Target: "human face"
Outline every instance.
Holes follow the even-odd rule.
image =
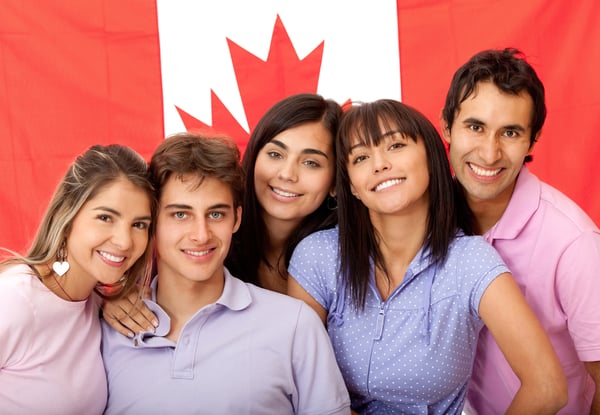
[[[369,209],[372,220],[375,215],[389,215],[427,212],[428,202],[429,171],[428,171],[426,150],[422,139],[418,138],[416,142],[411,138],[405,136],[393,130],[382,132],[382,139],[378,146],[370,146],[355,142],[348,157],[347,166],[352,192]]]
[[[506,206],[512,194],[517,176],[523,164],[525,156],[531,152],[532,148],[530,144],[533,103],[530,95],[524,92],[518,95],[507,94],[501,91],[491,82],[481,82],[477,86],[472,95],[462,102],[453,124],[450,128],[443,128],[444,139],[449,143],[449,158],[456,177],[464,188],[470,204],[485,201]]]
[[[103,188],[91,199],[84,204],[73,220],[67,239],[67,259],[70,265],[70,274],[85,276],[92,286],[97,283],[108,284],[115,284],[123,275],[144,253],[148,243],[148,232],[151,221],[151,203],[147,193],[125,178],[120,178]]]
[[[318,208],[332,189],[335,169],[333,147],[333,137],[320,121],[300,125],[282,132],[277,135],[260,150],[256,160],[254,175],[256,195],[263,210],[263,217],[267,223],[270,219],[277,220],[299,222]]]
[[[160,278],[171,283],[197,286],[223,282],[224,277],[223,264],[228,252],[233,234],[238,229],[241,215],[241,207],[235,208],[231,189],[227,184],[215,178],[205,177],[201,185],[197,186],[197,175],[184,175],[182,179],[172,175],[162,188],[157,219],[156,238],[156,247],[158,258],[158,273]]]

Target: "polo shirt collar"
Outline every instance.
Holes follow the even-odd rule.
[[[495,239],[515,239],[531,218],[539,207],[541,191],[541,183],[524,165],[520,170],[513,193],[505,211],[498,222],[484,234],[484,238],[490,243]]]
[[[170,317],[156,301],[156,297],[158,280],[158,275],[152,279],[150,286],[151,290],[151,300],[143,300],[149,309],[157,316],[159,322],[159,326],[155,328],[154,333],[148,332],[139,333],[135,336],[134,343],[139,346],[143,345],[150,346],[163,346],[165,341],[172,344],[171,340],[163,339],[170,331],[171,321]],[[252,298],[248,287],[245,283],[231,275],[225,267],[224,272],[225,279],[223,292],[214,304],[209,304],[201,309],[202,311],[207,307],[215,308],[221,306],[228,308],[233,311],[240,311],[248,307],[252,302]],[[197,312],[190,320],[194,319],[200,310]]]

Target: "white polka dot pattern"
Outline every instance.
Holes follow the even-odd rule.
[[[446,414],[461,413],[475,352],[478,334],[483,324],[477,312],[479,302],[484,291],[494,278],[508,270],[495,250],[479,237],[459,237],[452,243],[445,265],[439,269],[429,263],[427,254],[419,253],[410,265],[402,284],[383,303],[371,275],[364,312],[355,310],[348,294],[338,298],[339,285],[338,278],[339,259],[337,253],[338,229],[334,228],[308,236],[297,246],[287,270],[328,312],[328,330],[338,361],[351,395],[353,408],[365,414]]]

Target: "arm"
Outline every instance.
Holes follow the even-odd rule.
[[[126,296],[122,298],[113,300],[109,299],[105,299],[102,307],[104,320],[120,333],[128,337],[133,337],[135,332],[149,331],[153,332],[154,328],[158,326],[158,321],[156,317],[147,307],[142,300],[140,293],[140,289],[136,288]]]
[[[554,414],[567,403],[567,383],[558,358],[541,324],[527,303],[518,286],[509,273],[504,273],[494,280],[485,291],[479,304],[479,313],[514,372],[520,381],[521,385],[508,409],[507,414]]]
[[[297,298],[304,301],[308,305],[315,311],[321,320],[324,325],[326,325],[327,317],[327,310],[316,301],[295,279],[290,275],[288,275],[287,282],[287,293],[289,296]]]
[[[584,362],[586,368],[588,372],[591,376],[595,383],[595,392],[590,412],[590,415],[600,415],[600,360],[595,362]]]

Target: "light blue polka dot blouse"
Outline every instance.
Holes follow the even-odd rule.
[[[358,311],[353,307],[350,295],[339,280],[338,227],[310,235],[300,242],[293,255],[288,270],[291,276],[317,301],[328,311],[328,330],[338,362],[351,396],[353,409],[363,414],[461,414],[475,354],[478,335],[483,323],[478,313],[479,301],[489,284],[499,275],[509,271],[496,251],[480,237],[459,236],[451,244],[446,262],[439,268],[431,264],[427,252],[419,252],[408,268],[402,284],[396,288],[386,301],[382,301],[371,273],[364,311]]]

